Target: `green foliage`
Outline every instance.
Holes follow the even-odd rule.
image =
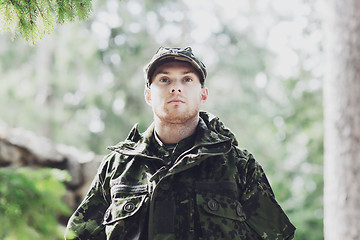
[[[57,218],[61,215],[68,215],[70,212],[69,208],[61,200],[65,192],[65,188],[62,182],[68,179],[69,176],[61,170],[49,169],[34,170],[26,168],[14,169],[4,168],[0,168],[0,239],[4,240],[19,239],[27,240],[40,239],[62,239],[63,234],[63,230],[59,228]]]
[[[14,37],[21,36],[26,41],[32,44],[35,44],[46,35],[52,33],[56,23],[62,24],[67,21],[83,20],[88,18],[92,10],[92,0],[0,0],[0,26],[4,32],[8,32],[9,31],[13,33]]]

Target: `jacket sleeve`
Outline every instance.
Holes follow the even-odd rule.
[[[295,227],[291,223],[285,213],[275,199],[275,197],[267,178],[261,166],[256,161],[253,156],[245,151],[246,161],[243,161],[239,169],[241,177],[242,193],[240,197],[240,200],[244,208],[246,215],[246,222],[252,230],[256,232],[263,239],[269,240],[273,239],[284,240],[289,240],[294,238]]]
[[[108,188],[104,186],[104,180],[106,175],[106,171],[109,160],[113,155],[110,155],[106,158],[105,158],[99,168],[98,172],[93,181],[87,194],[79,206],[70,218],[68,222],[66,231],[65,235],[65,239],[88,240],[94,239],[99,240],[106,239],[103,222],[105,212],[109,205],[109,200],[107,190]]]

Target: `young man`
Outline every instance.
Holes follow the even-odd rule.
[[[239,149],[234,134],[217,118],[205,112],[200,112],[200,106],[207,100],[208,90],[205,86],[206,70],[204,64],[192,54],[191,48],[160,48],[146,68],[146,79],[145,100],[152,108],[154,115],[154,123],[141,135],[135,125],[126,140],[111,148],[112,152],[103,161],[86,197],[70,219],[67,228],[66,239],[117,239],[161,240],[170,239],[184,240],[193,239],[240,239],[247,240],[252,239],[285,240],[293,238],[295,229],[275,199],[273,192],[261,167],[249,152]]]

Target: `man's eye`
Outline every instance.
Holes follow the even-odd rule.
[[[169,80],[166,78],[160,78],[160,80],[159,81],[163,83],[167,83]]]
[[[186,82],[191,82],[192,80],[192,78],[188,77],[187,77],[183,80]]]

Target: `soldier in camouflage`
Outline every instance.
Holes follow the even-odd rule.
[[[113,151],[104,159],[87,195],[70,219],[67,228],[65,239],[147,240],[234,239],[249,240],[253,239],[276,240],[288,240],[294,237],[295,228],[274,198],[274,194],[262,168],[248,151],[240,149],[233,133],[216,117],[208,113],[199,111],[200,105],[206,101],[209,92],[204,85],[206,74],[205,66],[192,52],[191,48],[160,48],[145,70],[146,76],[145,99],[154,112],[154,122],[142,135],[135,125],[126,140],[113,147],[108,148]]]

